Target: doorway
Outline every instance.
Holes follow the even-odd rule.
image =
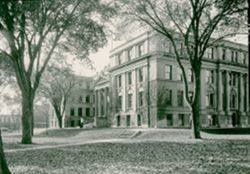
[[[232,125],[234,128],[237,124],[237,117],[236,113],[233,113],[232,116]]]

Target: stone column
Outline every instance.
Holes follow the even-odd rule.
[[[224,127],[225,125],[225,117],[223,111],[223,96],[222,94],[224,89],[223,89],[222,72],[220,69],[217,69],[217,113],[218,111],[217,123],[219,127]]]
[[[95,117],[99,116],[98,115],[98,101],[97,90],[95,90]]]
[[[98,90],[98,117],[101,117],[101,90]]]
[[[104,100],[103,103],[104,109],[104,113],[103,117],[107,117],[107,95],[106,86],[103,91],[104,93],[104,98],[103,96]]]
[[[223,86],[222,83],[223,85],[222,78],[222,71],[218,69],[217,72],[217,107],[219,112],[223,110],[222,103],[223,105],[222,101],[223,103],[222,94],[223,90]]]
[[[246,87],[246,95],[245,93],[246,97],[246,102],[247,108],[246,111],[248,116],[249,110],[249,85],[248,87],[249,83],[248,74],[245,74],[246,78],[246,85],[245,83]]]
[[[229,80],[230,76],[228,71],[226,71],[226,85],[225,83],[226,87],[226,96],[227,94],[226,101],[226,111],[228,112],[230,109],[230,87],[229,82],[230,78]]]
[[[239,81],[238,88],[238,108],[241,113],[244,112],[244,87],[243,78],[244,78],[243,74],[239,74],[239,76],[238,83]]]
[[[226,114],[228,127],[232,127],[232,120],[230,110],[230,90],[229,79],[230,81],[229,77],[230,79],[229,73],[230,72],[226,71],[226,85],[225,83],[226,87],[226,92],[225,90],[226,94]]]
[[[110,112],[109,107],[110,98],[109,95],[109,89],[110,88],[106,87],[106,102],[107,100],[106,105],[106,117],[109,117],[109,110]]]

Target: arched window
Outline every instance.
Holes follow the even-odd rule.
[[[206,106],[209,107],[214,107],[215,105],[215,92],[213,88],[211,87],[210,86],[207,92],[206,99]]]
[[[230,108],[236,108],[237,102],[237,94],[235,90],[231,90],[230,95]]]

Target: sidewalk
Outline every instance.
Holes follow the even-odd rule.
[[[44,149],[59,148],[61,147],[76,146],[88,144],[102,143],[117,142],[128,142],[128,140],[126,139],[105,139],[103,140],[92,140],[85,142],[76,143],[72,143],[57,145],[48,145],[35,147],[19,149],[14,149],[4,150],[5,153],[17,152],[26,151],[37,150]]]

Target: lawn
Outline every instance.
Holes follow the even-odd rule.
[[[157,130],[143,132],[137,137],[120,142],[98,143],[54,148],[35,150],[7,152],[6,155],[11,171],[16,174],[29,174],[33,173],[38,174],[45,173],[59,174],[102,173],[112,174],[125,173],[127,174],[140,173],[156,174],[161,173],[209,173],[233,173],[237,174],[244,173],[250,173],[250,139],[241,140],[243,139],[234,140],[232,139],[216,140],[210,139],[186,141],[177,141],[177,137],[181,139],[186,130]],[[100,130],[98,136],[102,132],[106,135],[110,132],[122,131],[120,130]],[[173,135],[176,139],[175,141],[168,141]],[[84,132],[74,137],[84,137]],[[93,132],[85,132],[89,135]],[[96,131],[93,135],[97,134]],[[184,138],[187,140],[190,138]]]

